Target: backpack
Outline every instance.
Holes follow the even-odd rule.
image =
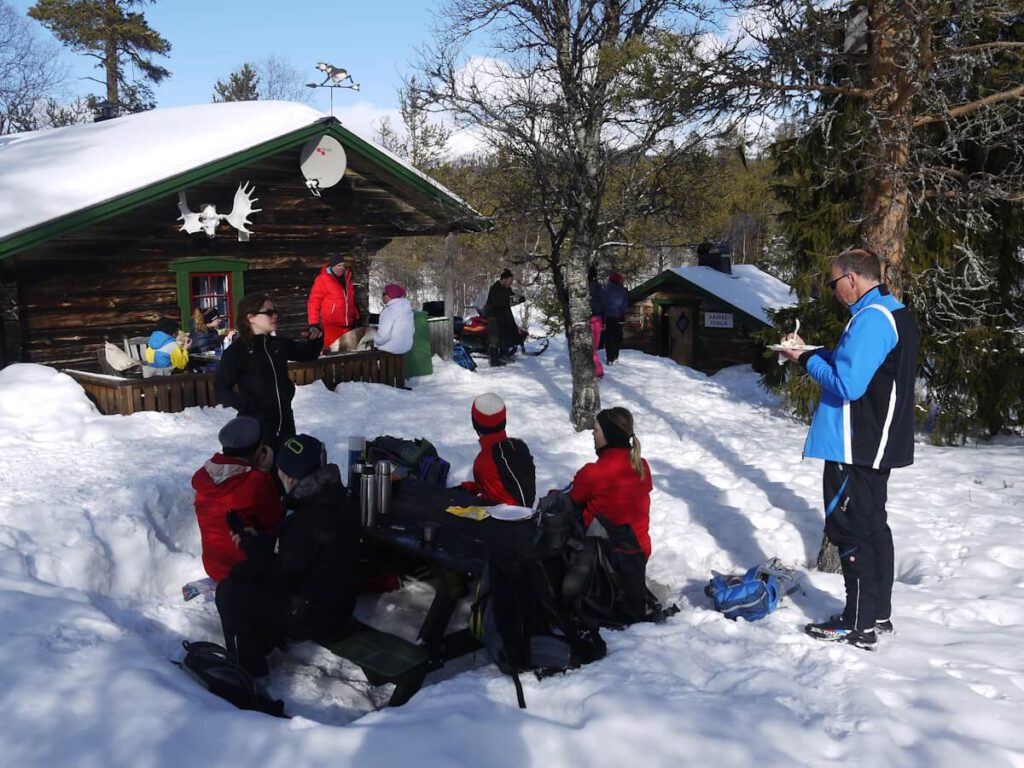
[[[366,443],[366,457],[368,462],[373,463],[380,460],[388,460],[393,464],[397,472],[406,475],[418,472],[421,460],[426,456],[437,456],[437,451],[429,441],[423,438],[415,439],[405,439],[385,435],[376,438]]]
[[[491,448],[492,457],[503,485],[519,506],[532,507],[536,497],[535,466],[528,447],[522,440],[515,438],[508,439],[494,443]]]
[[[544,567],[539,561],[506,552],[495,552],[488,558],[480,578],[470,617],[470,631],[485,647],[489,656],[502,672],[512,676],[520,709],[526,706],[519,674],[534,669],[539,677],[564,671],[603,657],[606,652],[605,643],[596,629],[580,632],[559,610]]]
[[[596,516],[584,535],[579,514],[574,516],[564,551],[565,571],[561,592],[562,606],[587,626],[621,628],[639,622],[660,622],[680,611],[675,603],[664,608],[646,584],[646,558],[630,525],[615,525],[601,515]]]
[[[450,463],[436,455],[428,455],[423,457],[420,461],[417,472],[417,477],[420,482],[425,484],[438,486],[443,488],[446,487],[446,483],[450,468]]]
[[[251,675],[240,666],[234,656],[221,646],[210,642],[184,642],[185,656],[181,662],[174,662],[201,685],[212,693],[230,702],[239,709],[257,711],[277,717],[285,717],[283,700],[272,700]]]
[[[470,371],[476,371],[477,365],[470,354],[466,349],[462,343],[455,343],[453,346],[453,360],[460,366]]]
[[[755,566],[742,575],[728,576],[713,572],[713,577],[705,588],[705,594],[712,599],[714,608],[730,619],[735,620],[742,617],[748,621],[754,621],[764,617],[776,608],[784,593],[778,576],[763,570],[761,566]]]

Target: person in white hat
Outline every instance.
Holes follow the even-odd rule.
[[[508,437],[506,433],[506,406],[502,399],[494,393],[484,393],[473,401],[471,412],[472,424],[478,436],[481,449],[473,464],[473,481],[464,482],[460,487],[487,500],[514,505],[532,507],[536,493],[535,468],[529,449],[522,440]]]

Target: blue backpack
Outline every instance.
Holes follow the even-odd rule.
[[[470,371],[475,371],[477,366],[470,354],[460,342],[453,345],[453,360],[462,367]]]
[[[442,488],[446,487],[446,483],[450,468],[450,463],[436,455],[426,455],[420,461],[417,473],[417,479],[423,484],[438,486]]]
[[[729,618],[734,620],[741,617],[749,621],[761,619],[776,608],[784,593],[783,588],[777,575],[770,573],[762,566],[755,566],[740,576],[726,576],[713,571],[713,577],[705,588],[705,594],[712,599],[714,608]]]

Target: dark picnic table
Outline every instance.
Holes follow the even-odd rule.
[[[446,630],[456,607],[472,579],[479,576],[489,555],[501,551],[512,551],[529,557],[538,556],[535,544],[535,520],[506,521],[490,517],[478,520],[458,516],[445,511],[450,506],[492,506],[459,488],[443,488],[423,484],[404,477],[393,491],[389,512],[378,516],[373,525],[362,528],[363,540],[430,568],[435,595],[419,630],[417,644],[354,621],[344,637],[320,643],[338,655],[349,659],[362,667],[372,685],[391,682],[397,684],[389,704],[400,706],[419,690],[427,673],[443,666],[445,662],[481,647],[466,628],[447,634]],[[435,541],[431,545],[423,544],[423,523],[433,523],[436,527]]]

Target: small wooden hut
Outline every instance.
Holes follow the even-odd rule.
[[[630,304],[623,328],[623,347],[671,358],[681,364],[708,373],[736,364],[760,364],[764,358],[764,347],[752,338],[752,332],[772,325],[766,310],[792,306],[797,300],[788,285],[752,265],[732,265],[728,254],[717,252],[700,256],[699,265],[669,269],[629,292]]]
[[[186,328],[192,307],[219,305],[233,323],[236,304],[247,292],[269,292],[282,311],[281,332],[288,335],[306,327],[306,299],[314,277],[334,252],[355,254],[356,300],[364,316],[368,315],[368,269],[374,254],[395,237],[484,230],[490,223],[450,191],[395,156],[352,133],[334,119],[301,104],[256,101],[161,109],[91,124],[0,138],[0,363],[33,362],[78,369],[94,369],[102,342],[149,334],[160,315],[180,318]],[[187,231],[202,218],[207,230]]]

